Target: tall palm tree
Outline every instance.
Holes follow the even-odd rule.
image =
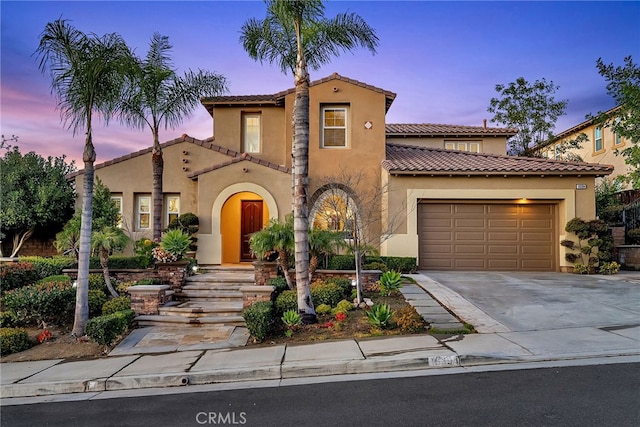
[[[92,139],[92,120],[94,113],[100,114],[107,122],[116,107],[116,102],[120,97],[123,84],[122,71],[125,63],[130,56],[130,51],[121,37],[115,33],[107,34],[101,37],[94,34],[87,35],[68,24],[66,20],[60,19],[47,24],[42,34],[36,53],[40,59],[39,68],[44,73],[48,72],[52,80],[52,93],[57,97],[57,108],[60,112],[63,123],[75,133],[83,129],[86,134],[83,156],[84,165],[82,211],[79,250],[77,295],[73,331],[74,336],[82,336],[88,319],[88,285],[92,211],[93,207],[94,165],[96,154]]]
[[[129,238],[121,228],[113,226],[106,226],[101,230],[97,230],[92,233],[91,240],[91,245],[93,249],[97,251],[103,271],[103,276],[108,290],[113,297],[118,297],[119,295],[113,287],[110,278],[108,264],[109,257],[113,251],[121,250],[126,246],[129,241]]]
[[[153,137],[152,162],[153,238],[160,239],[162,229],[163,179],[164,160],[159,138],[159,129],[162,124],[166,128],[174,129],[181,124],[185,116],[191,113],[198,104],[201,96],[217,96],[227,91],[225,76],[200,70],[196,72],[189,70],[181,77],[176,74],[168,54],[172,47],[167,36],[155,33],[151,40],[148,53],[144,59],[137,58],[132,64],[129,75],[127,95],[123,98],[119,113],[123,122],[131,127],[141,129],[147,127],[151,130]]]
[[[324,17],[324,3],[320,0],[268,0],[267,5],[267,17],[263,20],[251,19],[243,25],[240,38],[244,48],[252,59],[277,63],[283,73],[293,72],[295,88],[295,99],[293,109],[293,199],[296,281],[299,311],[305,323],[314,323],[317,319],[310,292],[308,231],[309,227],[307,197],[308,189],[309,113],[309,79],[308,66],[315,70],[321,66],[330,62],[331,58],[359,46],[367,48],[374,53],[379,41],[375,32],[362,18],[355,14],[340,14],[331,20]]]

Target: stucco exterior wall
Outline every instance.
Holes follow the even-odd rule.
[[[430,137],[400,137],[390,136],[385,139],[389,143],[419,146],[433,148],[445,149],[445,142],[480,142],[480,152],[501,155],[506,155],[506,137],[442,137],[438,136]]]

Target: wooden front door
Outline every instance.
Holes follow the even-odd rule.
[[[240,257],[241,261],[246,261],[254,259],[253,255],[251,252],[249,243],[251,234],[262,229],[263,225],[263,201],[253,201],[241,200],[241,250]]]

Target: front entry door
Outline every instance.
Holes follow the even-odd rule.
[[[253,201],[241,200],[241,250],[240,257],[241,261],[246,261],[254,259],[253,255],[251,252],[249,243],[251,234],[262,229],[263,223],[263,201]]]

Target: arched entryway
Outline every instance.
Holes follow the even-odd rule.
[[[234,194],[227,199],[222,207],[220,217],[221,219],[220,226],[222,245],[222,263],[235,263],[251,261],[253,257],[250,251],[249,244],[249,239],[251,234],[261,229],[269,221],[269,208],[261,196],[253,192],[243,191]]]

